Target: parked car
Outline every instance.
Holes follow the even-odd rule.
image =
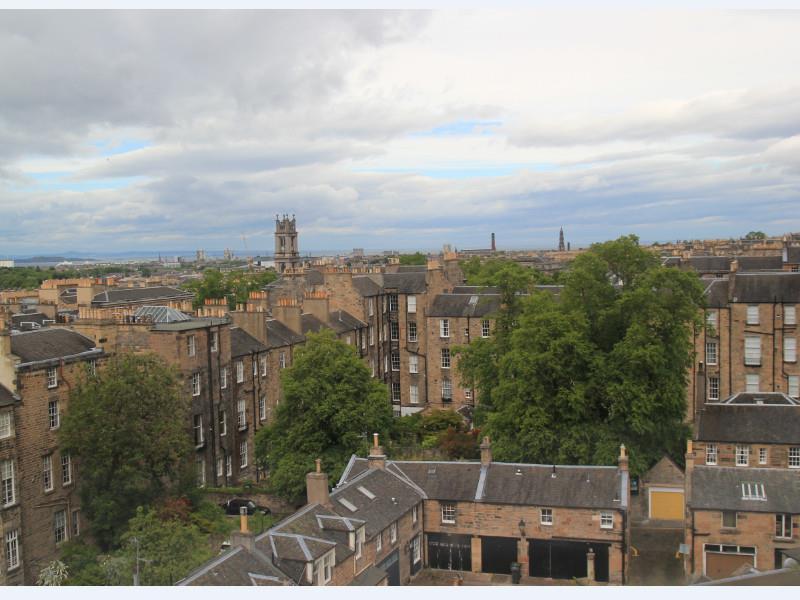
[[[246,507],[248,516],[256,513],[256,511],[266,515],[271,513],[270,509],[266,507],[260,507],[251,500],[243,498],[234,498],[229,500],[221,505],[227,515],[239,515],[241,507]]]

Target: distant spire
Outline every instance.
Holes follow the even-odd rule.
[[[558,250],[562,252],[566,250],[564,236],[563,227],[560,228]]]

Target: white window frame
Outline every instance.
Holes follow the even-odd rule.
[[[265,356],[261,356],[260,358],[259,356],[259,360],[261,371],[261,377],[263,378],[267,376],[267,357]]]
[[[752,366],[761,366],[761,336],[749,335],[745,336],[744,353],[744,359],[745,365]]]
[[[79,537],[80,533],[80,512],[77,508],[71,512],[71,536],[74,538]]]
[[[788,468],[796,469],[800,468],[800,446],[793,446],[788,449]]]
[[[231,477],[232,475],[232,457],[229,453],[227,456],[226,454],[225,460],[226,476]]]
[[[254,357],[251,357],[253,379],[255,380],[257,378],[258,374],[258,364]]]
[[[203,446],[205,441],[204,438],[204,434],[203,419],[202,414],[194,414],[193,417],[193,427],[195,447],[198,448]]]
[[[248,452],[247,441],[245,440],[240,443],[239,449],[240,461],[240,469],[246,468],[248,465]]]
[[[759,455],[758,464],[760,465],[764,465],[768,464],[768,448],[764,447],[759,447]]]
[[[220,435],[221,437],[226,436],[227,432],[227,413],[224,409],[219,412],[219,419]]]
[[[401,361],[399,352],[391,352],[391,369],[394,373],[400,371],[400,366]]]
[[[712,310],[706,313],[706,323],[708,327],[713,328],[715,332],[717,328],[717,312]]]
[[[42,479],[44,491],[49,492],[53,491],[54,487],[52,454],[42,457]]]
[[[759,305],[755,304],[755,305],[747,305],[746,312],[746,325],[760,325],[760,316]]]
[[[553,525],[553,512],[552,508],[540,508],[540,525],[551,526]]]
[[[749,466],[750,449],[750,445],[736,445],[735,450],[735,466],[742,466],[746,467]]]
[[[409,389],[409,403],[415,405],[419,403],[419,389],[417,384],[410,384]]]
[[[11,459],[0,461],[0,499],[3,507],[13,506],[16,502],[15,462]]]
[[[50,367],[46,369],[47,384],[47,388],[50,389],[56,388],[58,385],[58,375],[56,367]]]
[[[796,310],[796,305],[784,305],[784,325],[797,325]]]
[[[363,525],[356,531],[355,538],[355,558],[358,559],[363,555],[363,549],[365,541],[365,529]]]
[[[442,401],[452,401],[452,383],[449,379],[445,379],[441,381]]]
[[[216,473],[217,477],[222,477],[224,473],[224,459],[221,455],[217,457],[216,466]]]
[[[719,400],[720,388],[720,381],[719,377],[715,376],[710,376],[708,380],[709,382],[709,391],[708,396],[709,400]]]
[[[368,306],[368,316],[374,316],[374,298],[370,297],[367,302]]]
[[[406,298],[407,302],[407,312],[413,314],[417,312],[417,307],[416,296],[412,295],[408,295]]]
[[[465,401],[466,400],[472,400],[473,396],[472,395],[472,389],[468,388],[463,388],[463,393]]]
[[[195,397],[201,395],[201,388],[200,373],[192,373],[192,396]]]
[[[745,389],[747,393],[756,393],[760,391],[760,378],[759,374],[749,373],[751,374],[746,374],[745,378],[746,382]]]
[[[390,341],[399,341],[400,335],[400,331],[399,322],[395,321],[390,321]]]
[[[218,331],[211,331],[211,337],[210,350],[213,354],[214,353],[218,352],[218,344],[219,338]]]
[[[417,374],[419,371],[419,359],[418,355],[410,354],[409,357],[409,374]]]
[[[394,545],[397,541],[397,522],[392,522],[389,529],[390,535],[390,543]]]
[[[20,563],[19,558],[19,535],[18,530],[14,529],[15,530],[6,531],[4,539],[5,543],[5,550],[7,571],[11,571],[19,567]]]
[[[779,539],[792,539],[793,537],[792,523],[793,519],[791,514],[776,513],[775,537]],[[787,531],[789,535],[786,535]]]
[[[490,337],[490,320],[486,319],[485,319],[481,321],[481,336],[482,338],[486,338]]]
[[[54,512],[53,517],[53,528],[55,543],[59,544],[68,540],[67,529],[67,523],[66,510],[62,509]]]
[[[279,368],[282,369],[286,368],[286,357],[285,352],[280,352],[279,355]]]
[[[235,362],[236,382],[239,383],[244,382],[244,364],[242,360],[238,360]]]
[[[796,375],[790,375],[787,379],[787,391],[788,395],[796,399],[800,397],[800,376]]]
[[[0,439],[4,439],[12,437],[13,432],[12,417],[12,413],[10,410],[0,412]]]
[[[416,524],[418,520],[418,506],[416,505],[412,507],[411,518],[412,516],[412,524]]]
[[[72,472],[71,455],[68,453],[62,452],[60,459],[61,465],[62,483],[62,487],[66,487],[72,484]]]
[[[382,531],[377,534],[376,539],[376,555],[380,553],[382,550],[382,536],[383,538]]]
[[[368,328],[369,345],[374,347],[375,339],[375,334],[374,336],[375,329],[373,325],[369,325]]]
[[[389,294],[388,298],[389,306],[389,312],[397,312],[399,308],[399,301],[398,294]]]
[[[237,426],[240,430],[246,428],[247,426],[246,403],[244,399],[238,399],[237,402]]]
[[[408,341],[416,343],[418,340],[418,330],[416,321],[410,321],[407,323],[408,335]]]
[[[718,355],[717,351],[718,347],[717,342],[712,341],[710,342],[706,342],[705,347],[705,356],[707,365],[718,365]]]
[[[449,319],[440,319],[439,326],[440,338],[450,338],[450,324]]]
[[[262,394],[259,398],[258,402],[259,414],[259,420],[262,421],[266,420],[267,416],[267,405],[266,396]]]
[[[421,558],[421,542],[420,540],[421,536],[417,535],[411,540],[412,550],[412,564],[416,564],[420,562]]]
[[[395,403],[401,402],[402,399],[401,394],[401,384],[398,382],[392,382],[391,386],[392,398],[392,402]]]
[[[451,503],[443,502],[441,505],[441,523],[446,524],[456,524],[456,510],[457,508],[455,503]]]
[[[48,425],[50,430],[54,430],[60,428],[60,408],[58,399],[48,400]]]
[[[706,446],[706,452],[705,465],[717,465],[718,459],[718,448],[716,444],[712,443],[708,443]]]
[[[196,356],[196,335],[187,335],[187,354],[190,358]]]
[[[600,529],[613,529],[614,523],[614,513],[611,511],[601,511],[600,516]]]
[[[797,362],[797,338],[793,337],[785,337],[783,341],[783,358],[784,362],[794,363]]]
[[[760,483],[754,483],[746,482],[741,484],[742,490],[742,499],[747,500],[757,500],[766,501],[766,495],[764,485]]]
[[[97,363],[96,359],[92,359],[87,362],[88,366],[89,374],[93,377],[97,375]]]
[[[441,369],[450,369],[451,365],[451,361],[450,348],[446,347],[441,349]]]
[[[227,387],[228,371],[228,367],[226,366],[220,370],[220,389],[226,389]]]

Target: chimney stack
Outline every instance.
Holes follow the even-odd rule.
[[[272,314],[274,318],[296,333],[302,333],[302,321],[301,319],[302,309],[299,303],[293,298],[279,298],[276,306],[272,306]]]
[[[255,537],[254,533],[250,532],[248,526],[248,511],[247,507],[243,506],[240,509],[240,530],[232,533],[230,538],[231,546],[241,546],[251,552],[255,551]]]
[[[492,461],[492,453],[490,439],[488,436],[484,436],[481,444],[480,444],[481,466],[489,466]]]
[[[493,231],[491,234],[491,249],[493,252],[496,251],[496,245],[495,234]]]
[[[368,459],[368,464],[369,468],[380,469],[385,469],[386,463],[386,456],[383,449],[379,444],[379,433],[373,433],[373,444]]]
[[[629,471],[629,459],[625,445],[621,443],[620,448],[620,453],[618,459],[618,466],[621,471]]]
[[[328,479],[328,475],[321,470],[321,459],[317,458],[315,462],[316,466],[315,472],[311,472],[306,475],[307,497],[308,504],[318,504],[324,506],[330,506],[330,501]]]

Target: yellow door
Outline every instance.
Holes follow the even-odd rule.
[[[684,495],[682,490],[666,491],[650,490],[650,518],[661,520],[684,520]]]

